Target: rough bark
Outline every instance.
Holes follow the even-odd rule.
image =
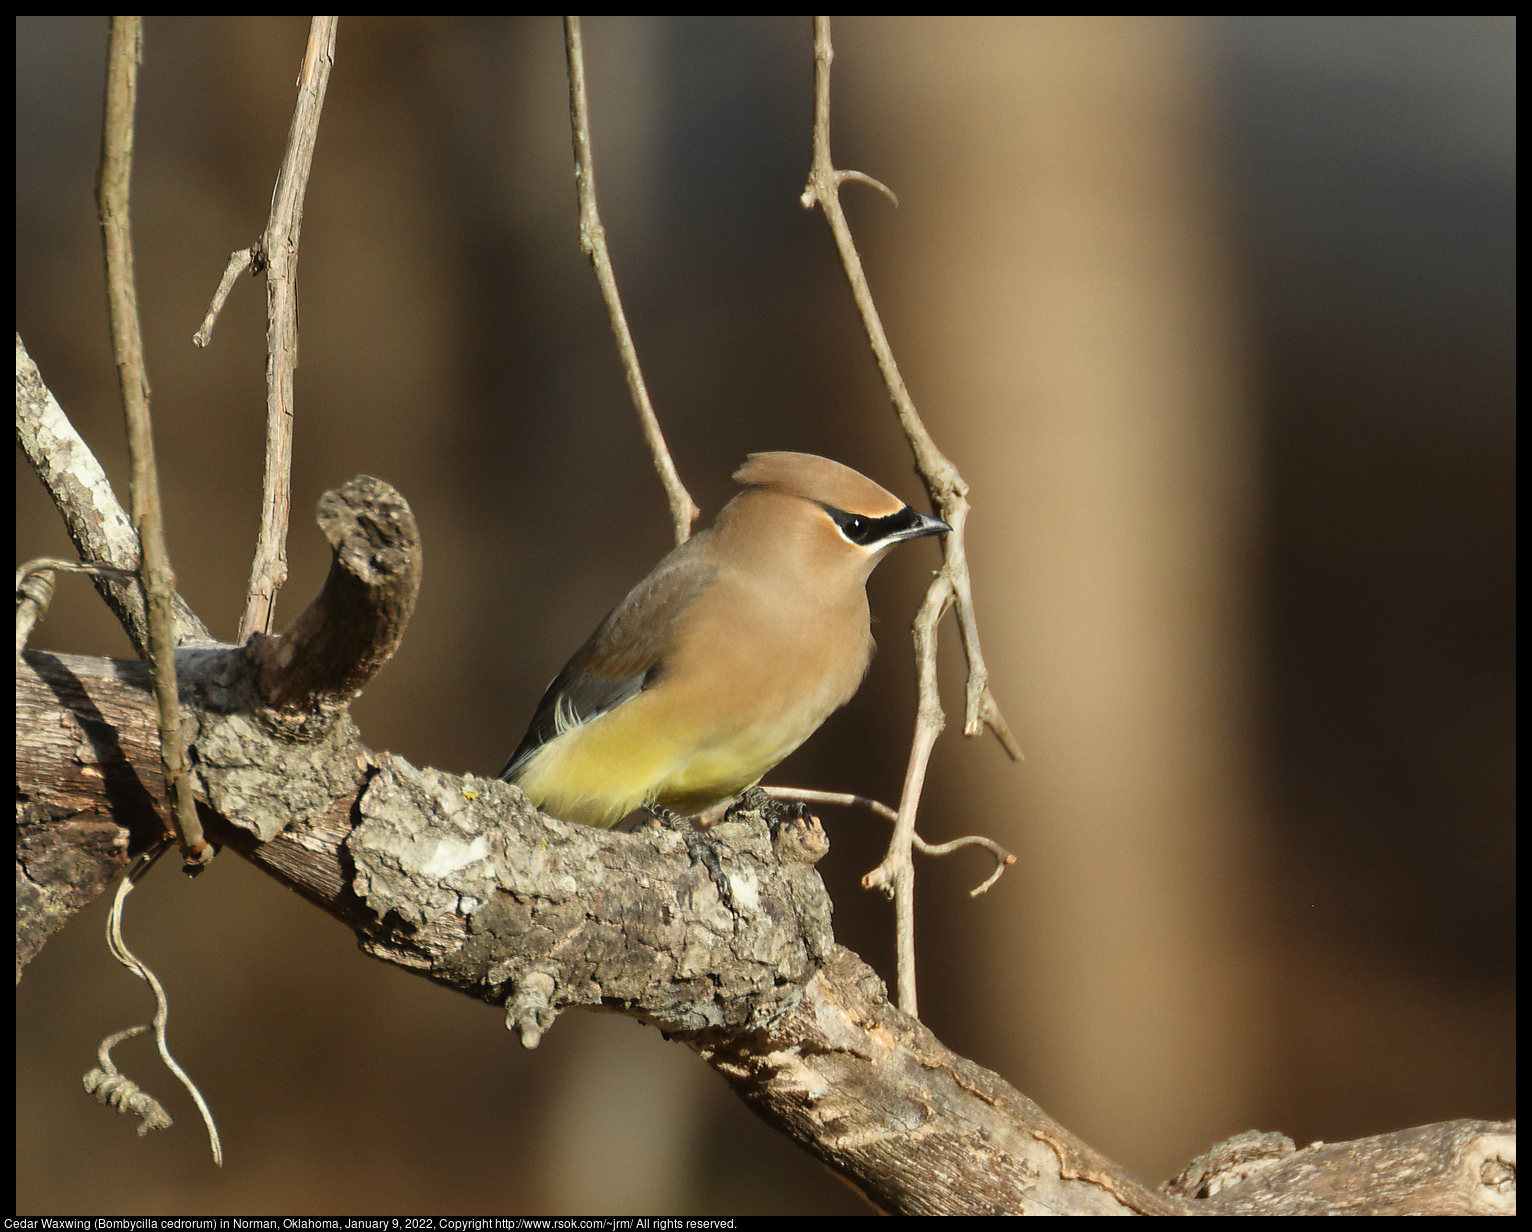
[[[562,1009],[577,1004],[624,1010],[675,1032],[754,1029],[796,999],[830,945],[829,902],[812,865],[828,848],[816,823],[789,818],[774,824],[758,812],[743,812],[711,831],[704,850],[676,831],[652,826],[630,833],[597,830],[542,816],[508,783],[414,767],[399,757],[366,751],[345,714],[321,734],[277,720],[253,702],[258,657],[233,647],[181,653],[182,691],[196,728],[191,747],[207,831],[354,928],[365,951],[505,1008],[508,1022],[532,1046]],[[17,668],[21,730],[48,734],[18,743],[18,796],[34,817],[33,832],[52,832],[61,820],[110,811],[101,784],[108,778],[130,816],[154,822],[156,736],[145,669],[139,664],[28,652]],[[59,915],[38,916],[18,901],[20,931],[30,938]],[[113,739],[100,740],[98,714],[116,718]],[[18,951],[18,966],[40,946]],[[125,825],[120,845],[133,846]]]
[[[855,955],[831,944],[828,901],[812,865],[826,846],[814,823],[745,814],[715,829],[709,858],[671,829],[612,834],[539,816],[512,787],[494,780],[452,776],[364,749],[344,715],[323,736],[294,739],[292,724],[265,722],[248,706],[260,664],[239,649],[182,651],[183,690],[198,728],[192,746],[208,832],[349,925],[367,953],[506,1008],[507,1024],[533,1044],[564,1007],[582,1005],[629,1013],[684,1037],[762,1117],[814,1154],[884,1210],[906,1213],[1508,1213],[1514,1211],[1514,1125],[1461,1121],[1299,1151],[1279,1135],[1243,1136],[1207,1153],[1161,1194],[1094,1152],[996,1075],[948,1051],[924,1026],[889,1004],[881,982]],[[33,853],[96,865],[74,893],[82,903],[107,882],[126,852],[157,836],[158,762],[151,696],[143,665],[29,652],[18,666],[18,805],[29,818],[18,839],[18,870],[47,881],[52,867]],[[60,921],[60,912],[18,897],[18,966],[23,938]]]

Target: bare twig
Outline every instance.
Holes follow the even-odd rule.
[[[700,511],[683,485],[669,453],[648,394],[620,298],[603,227],[598,214],[588,118],[580,17],[567,15],[564,20],[570,94],[570,116],[575,159],[575,172],[580,211],[580,246],[592,263],[604,298],[632,398],[657,471],[664,486],[672,515],[677,545],[686,540]]]
[[[268,346],[267,369],[268,422],[261,525],[238,638],[242,644],[253,633],[272,631],[276,596],[287,575],[286,536],[290,514],[293,419],[293,382],[298,360],[296,269],[304,199],[329,72],[333,63],[338,16],[313,17],[286,153],[277,181],[268,226],[258,246],[266,269],[268,300]]]
[[[113,16],[110,29],[101,159],[97,183],[97,198],[106,254],[110,326],[126,419],[131,468],[131,509],[141,548],[140,576],[147,614],[149,658],[152,664],[160,728],[162,759],[174,830],[188,869],[206,865],[215,853],[203,837],[188,773],[174,659],[173,610],[175,579],[168,557],[149,410],[149,390],[137,304],[129,212],[137,73],[142,47],[142,21],[138,16]]]
[[[938,449],[914,407],[891,350],[837,194],[847,179],[869,183],[892,196],[886,187],[859,172],[836,170],[831,157],[829,135],[830,71],[833,58],[829,17],[815,17],[815,111],[812,170],[800,201],[806,209],[819,205],[831,227],[848,281],[895,411],[911,447],[919,473],[937,514],[953,528],[943,539],[944,564],[928,591],[913,630],[919,669],[919,711],[895,832],[886,858],[862,879],[864,886],[889,892],[896,904],[900,1007],[912,1015],[916,1013],[913,937],[913,866],[910,856],[916,814],[931,749],[945,722],[937,689],[935,665],[936,626],[949,606],[956,605],[960,632],[969,666],[964,733],[976,737],[987,724],[1014,760],[1022,755],[990,690],[974,617],[963,531],[968,513],[967,485],[949,459]]]
[[[164,850],[165,844],[161,843],[144,851],[122,878],[110,912],[107,927],[107,938],[110,951],[118,961],[149,984],[156,1001],[156,1012],[152,1024],[158,1049],[164,1063],[191,1095],[205,1123],[215,1164],[220,1167],[223,1161],[220,1138],[212,1114],[199,1090],[169,1051],[166,1033],[168,1018],[168,1000],[161,984],[153,972],[127,948],[123,939],[121,925],[125,900],[140,878],[146,874]],[[106,1053],[114,1041],[142,1032],[145,1028],[135,1027],[103,1042],[99,1055],[105,1066],[111,1065]],[[91,1084],[92,1074],[85,1077],[86,1089],[106,1103],[109,1097],[100,1093],[101,1082],[94,1091]],[[148,1115],[140,1129],[169,1127],[170,1119],[160,1107],[165,1124],[151,1124]]]
[[[257,273],[264,269],[264,264],[256,261],[258,246],[252,246],[232,252],[229,262],[202,324],[193,338],[193,344],[203,349],[208,345],[217,319],[240,274],[254,266],[253,272]]]
[[[898,811],[879,801],[855,794],[786,787],[763,787],[762,791],[775,799],[808,803],[822,803],[865,808],[893,823],[897,823]],[[967,836],[936,844],[929,843],[917,833],[912,833],[913,848],[927,855],[944,855],[968,846],[980,846],[991,852],[996,861],[996,867],[989,877],[969,893],[971,897],[979,896],[992,886],[1007,866],[1015,863],[1016,857],[993,840],[982,836]]]
[[[248,248],[233,252],[194,343],[203,348],[209,343],[216,319],[240,273],[246,268],[267,274],[268,308],[267,402],[268,419],[261,523],[238,638],[241,645],[255,632],[271,632],[277,594],[287,577],[286,536],[290,515],[293,418],[293,376],[298,363],[296,272],[303,206],[329,74],[334,60],[338,16],[314,16],[312,22],[286,149],[274,191],[267,225],[260,239]]]

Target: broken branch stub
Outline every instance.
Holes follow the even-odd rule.
[[[327,710],[350,703],[397,649],[414,608],[423,572],[420,536],[409,504],[387,482],[363,475],[321,496],[316,520],[334,549],[331,569],[321,592],[281,636],[252,635],[249,651],[257,665],[258,690],[267,705],[282,710]]]

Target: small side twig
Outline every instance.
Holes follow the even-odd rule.
[[[272,631],[277,593],[287,578],[286,536],[290,517],[294,397],[293,380],[298,361],[296,272],[303,207],[329,74],[334,61],[338,16],[313,16],[285,153],[274,191],[266,228],[256,244],[233,252],[202,324],[192,340],[197,347],[208,346],[218,316],[237,279],[246,268],[267,275],[268,315],[267,393],[268,418],[261,521],[238,639],[242,645],[254,633]]]
[[[137,303],[129,213],[137,74],[142,48],[142,20],[136,16],[113,16],[110,28],[101,158],[97,182],[97,198],[106,254],[110,327],[125,413],[131,466],[131,510],[141,547],[140,572],[147,616],[149,657],[153,668],[165,778],[174,830],[188,869],[204,866],[215,854],[203,836],[188,771],[177,686],[173,624],[174,575],[168,558],[149,407],[149,389]]]
[[[580,245],[595,269],[624,368],[627,382],[642,429],[670,505],[677,544],[686,541],[700,512],[684,487],[668,451],[642,375],[632,337],[623,310],[602,223],[598,213],[589,127],[580,17],[566,15],[564,22],[570,96],[570,114],[580,215]]]
[[[819,205],[832,231],[854,299],[892,403],[911,448],[917,468],[935,510],[953,529],[943,539],[944,565],[931,585],[915,623],[914,636],[919,672],[919,710],[895,831],[886,858],[862,879],[865,887],[882,889],[895,899],[900,1008],[916,1015],[913,910],[913,864],[910,857],[916,813],[931,750],[945,723],[936,683],[936,626],[949,607],[956,605],[960,632],[969,667],[963,732],[972,738],[988,726],[1014,760],[1022,754],[989,688],[987,670],[979,644],[964,539],[968,511],[967,485],[951,461],[938,449],[917,412],[897,366],[839,199],[840,186],[849,179],[868,183],[893,196],[886,187],[862,173],[836,169],[831,157],[829,133],[830,73],[833,55],[829,17],[815,16],[815,110],[812,169],[800,201],[806,209]]]
[[[201,326],[193,338],[193,343],[201,349],[208,346],[217,319],[240,274],[254,266],[253,273],[257,273],[264,269],[264,264],[256,260],[258,245],[252,246],[232,252],[229,262]]]
[[[156,1011],[153,1022],[156,1043],[164,1063],[190,1093],[205,1123],[215,1164],[221,1166],[223,1162],[220,1139],[213,1117],[200,1091],[170,1053],[167,1042],[168,1000],[155,974],[126,947],[122,934],[121,923],[126,896],[153,865],[165,849],[166,843],[162,842],[142,853],[122,878],[109,915],[107,933],[109,949],[117,960],[148,983],[156,999]],[[149,1028],[136,1026],[105,1039],[97,1052],[102,1066],[84,1076],[85,1089],[103,1103],[111,1103],[121,1111],[136,1110],[145,1121],[138,1129],[141,1136],[150,1128],[165,1128],[172,1122],[161,1105],[118,1072],[108,1056],[109,1050],[118,1042]]]
[[[970,891],[970,897],[977,897],[984,893],[994,884],[1006,867],[1016,862],[1016,857],[993,840],[983,836],[967,836],[936,844],[929,843],[917,833],[912,833],[913,847],[923,854],[936,856],[945,855],[967,846],[981,846],[995,857],[996,867],[988,878]],[[810,803],[822,803],[865,808],[892,823],[898,823],[898,812],[883,802],[851,793],[833,792],[787,787],[768,786],[761,789],[774,799]]]
[[[56,572],[70,572],[110,578],[116,582],[136,583],[134,574],[104,566],[67,561],[58,558],[40,557],[26,562],[17,569],[16,580],[17,610],[16,644],[17,656],[24,650],[33,629],[46,615],[53,597]]]

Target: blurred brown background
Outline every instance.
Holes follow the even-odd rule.
[[[1029,760],[949,731],[937,748],[921,829],[930,839],[985,831],[1021,857],[986,898],[964,892],[988,870],[973,852],[920,866],[922,1015],[949,1046],[997,1070],[1090,1142],[1157,1182],[1218,1138],[1251,1126],[1333,1141],[1456,1116],[1513,1116],[1514,19],[1445,18],[838,20],[834,152],[897,191],[900,209],[852,184],[846,200],[898,358],[932,431],[972,484],[975,597],[996,691]],[[669,520],[631,412],[595,285],[577,246],[561,37],[555,19],[344,18],[303,223],[292,570],[280,623],[306,605],[328,564],[311,512],[321,491],[364,471],[390,480],[413,504],[427,544],[426,585],[403,649],[355,709],[368,743],[453,772],[499,770],[543,686],[602,613],[670,546]],[[17,1206],[24,1213],[858,1213],[852,1192],[758,1123],[690,1052],[623,1018],[571,1012],[530,1055],[486,1008],[362,957],[344,930],[230,855],[193,884],[165,866],[130,899],[126,935],[171,991],[170,1041],[220,1117],[228,1164],[212,1169],[194,1110],[140,1039],[116,1054],[178,1117],[174,1130],[143,1140],[79,1090],[101,1036],[149,1016],[148,992],[106,955],[100,903],[49,944],[17,989]],[[589,19],[586,28],[598,186],[619,277],[651,390],[683,476],[710,517],[747,450],[800,449],[832,455],[921,500],[822,222],[796,203],[808,165],[812,69],[809,19]],[[258,513],[263,419],[264,287],[242,282],[205,352],[189,344],[230,251],[259,234],[286,136],[306,18],[148,19],[133,220],[171,549],[182,592],[220,636],[235,631]],[[106,26],[103,18],[18,18],[18,327],[50,388],[127,492],[92,199]],[[896,798],[914,704],[907,628],[936,548],[896,553],[871,586],[883,649],[861,694],[769,780]],[[892,980],[889,907],[857,887],[886,836],[867,816],[826,809],[837,934]],[[35,646],[125,656],[128,644],[85,583],[67,579]],[[18,467],[18,558],[68,550],[56,516],[23,462]],[[961,704],[961,664],[949,624],[943,661],[949,706]]]

